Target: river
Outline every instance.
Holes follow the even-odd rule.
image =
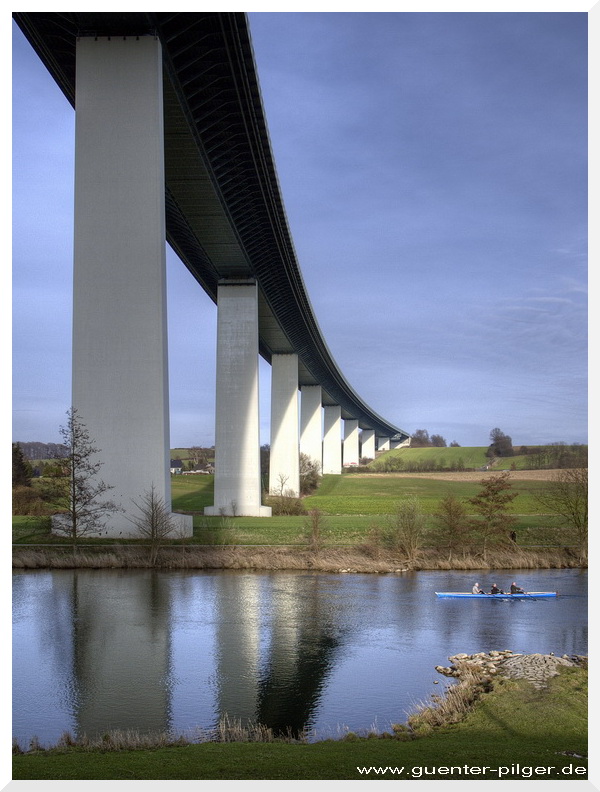
[[[15,570],[13,574],[13,735],[25,746],[34,735],[44,744],[54,743],[64,731],[93,736],[111,729],[187,732],[197,727],[211,729],[225,712],[233,720],[261,722],[276,729],[308,730],[318,738],[341,736],[347,731],[387,730],[433,693],[440,693],[450,682],[435,671],[435,665],[448,665],[448,655],[504,649],[527,653],[587,654],[587,571],[575,570],[526,570],[489,573],[431,571],[393,575],[333,574],[295,571]],[[528,591],[555,590],[561,596],[546,600],[437,599],[435,590],[469,590],[476,578],[488,591],[493,581],[506,589],[514,579]]]

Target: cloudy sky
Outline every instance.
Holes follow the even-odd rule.
[[[289,224],[311,302],[327,343],[350,384],[377,413],[409,433],[422,428],[463,445],[488,445],[490,429],[498,426],[518,444],[587,441],[586,191],[587,13],[250,13],[249,17],[264,103]],[[61,441],[58,432],[70,402],[71,311],[74,113],[16,27],[13,42],[13,440]],[[168,249],[171,446],[213,445],[216,307]],[[261,363],[261,440],[268,443],[270,367]]]

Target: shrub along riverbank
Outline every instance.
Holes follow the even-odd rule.
[[[13,757],[14,780],[121,780],[167,779],[172,780],[265,780],[370,779],[537,780],[584,780],[587,776],[587,738],[586,733],[587,667],[565,667],[540,690],[524,680],[498,679],[484,683],[475,675],[453,709],[446,708],[443,726],[436,726],[424,707],[409,720],[409,727],[395,727],[390,733],[348,734],[342,739],[311,742],[274,737],[265,729],[246,730],[223,728],[207,738],[211,741],[198,743],[181,736],[160,737],[150,741],[107,734],[97,744],[77,743],[68,735],[52,750],[42,750],[36,743],[24,754],[21,747]]]
[[[482,541],[476,528],[452,548],[445,540],[437,514],[444,499],[450,496],[464,508],[463,522],[472,524],[476,516],[469,501],[481,490],[482,473],[419,475],[387,474],[324,476],[316,493],[303,499],[302,506],[311,514],[264,517],[204,517],[203,508],[213,502],[213,476],[172,476],[172,501],[174,510],[194,515],[194,534],[189,539],[164,542],[156,563],[163,567],[204,568],[314,569],[329,571],[392,572],[404,569],[557,568],[585,565],[569,533],[553,515],[541,513],[536,494],[550,473],[541,471],[510,472],[510,489],[518,494],[509,506],[514,542],[509,537],[509,530],[500,530]],[[62,538],[51,535],[49,516],[14,516],[13,521],[13,565],[26,568],[49,566],[147,566],[150,553],[141,540],[90,539],[82,536],[75,554]],[[418,538],[410,537],[410,548],[394,534],[394,511],[409,501],[417,503],[422,522]]]

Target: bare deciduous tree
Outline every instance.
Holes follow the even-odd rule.
[[[588,468],[572,468],[559,470],[554,473],[552,478],[543,489],[536,493],[536,499],[543,507],[560,520],[562,524],[574,538],[578,545],[580,556],[582,560],[587,558],[588,531]]]
[[[188,449],[188,460],[193,469],[197,469],[208,464],[210,450],[197,446],[193,446]]]
[[[177,522],[163,498],[157,494],[154,484],[152,484],[150,490],[144,493],[139,503],[134,501],[135,506],[139,509],[140,514],[129,518],[135,527],[138,535],[149,542],[150,552],[150,565],[155,565],[161,547],[168,538],[179,538]]]
[[[490,445],[486,453],[487,457],[508,457],[514,455],[514,451],[511,437],[507,435],[498,428],[493,428],[490,433]]]
[[[322,532],[326,522],[324,514],[318,509],[313,509],[308,512],[308,516],[305,522],[306,536],[309,548],[314,552],[318,552],[322,546]]]
[[[273,515],[296,515],[305,513],[302,502],[293,489],[286,487],[289,476],[284,473],[279,473],[277,477],[277,485],[275,485],[271,493],[272,500],[269,502],[273,510]]]
[[[431,446],[431,440],[428,431],[424,429],[418,429],[412,434],[411,441],[411,447],[416,448],[423,447],[427,447]]]
[[[414,566],[419,560],[426,523],[426,519],[417,497],[411,496],[399,502],[395,513],[388,518],[387,539],[393,550],[401,553],[410,567]]]
[[[466,507],[452,492],[441,500],[434,515],[439,526],[438,533],[440,544],[447,545],[449,552],[449,558],[452,559],[452,555],[465,547],[469,540],[472,527],[468,518]]]
[[[318,461],[313,459],[304,453],[300,453],[299,460],[300,494],[305,495],[309,494],[318,487],[321,476],[321,467]]]

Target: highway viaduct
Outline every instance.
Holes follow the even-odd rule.
[[[271,510],[261,502],[258,379],[258,354],[272,365],[270,486],[299,492],[299,450],[318,462],[324,473],[341,473],[342,466],[359,461],[359,431],[362,439],[362,456],[374,457],[376,449],[407,443],[410,435],[377,415],[348,384],[327,347],[306,292],[287,222],[268,134],[246,15],[242,13],[14,12],[13,18],[76,111],[72,403],[102,453],[102,478],[114,487],[110,494],[125,510],[111,517],[106,535],[127,536],[133,529],[128,513],[151,487],[170,504],[165,238],[217,307],[217,352],[214,504],[205,513],[268,516]],[[143,465],[132,466],[127,448],[134,448]],[[180,531],[191,534],[191,518],[181,517]]]

